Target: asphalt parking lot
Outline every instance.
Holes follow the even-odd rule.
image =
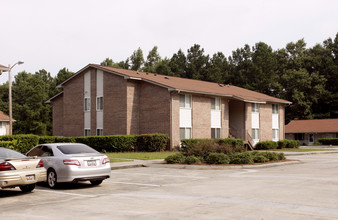
[[[98,187],[85,183],[75,185],[71,184],[64,184],[60,189],[52,190],[43,185],[37,186],[33,193],[23,194],[18,188],[12,189],[0,190],[0,219],[101,219],[105,218],[114,219],[338,219],[338,154],[319,154],[315,155],[292,156],[288,159],[299,160],[303,163],[282,166],[253,169],[197,170],[149,167],[113,170],[111,178]]]

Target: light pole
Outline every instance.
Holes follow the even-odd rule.
[[[14,66],[18,64],[19,65],[23,64],[25,62],[19,61],[18,62],[11,66],[9,65],[8,69],[9,75],[9,135],[12,135],[12,84],[11,75],[11,71]]]

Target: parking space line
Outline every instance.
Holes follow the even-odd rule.
[[[175,175],[158,174],[150,173],[152,174],[142,173],[130,173],[115,171],[110,172],[113,173],[120,174],[131,175],[129,174],[135,175],[139,175],[152,176],[157,175],[155,176],[170,177],[184,178],[197,179],[208,179],[208,177],[193,176],[189,176]]]
[[[69,195],[76,196],[91,198],[93,198],[97,196],[89,195],[74,193],[65,192],[56,190],[47,190],[39,189],[35,189],[35,191],[39,191],[52,193],[59,194]]]
[[[160,187],[163,185],[151,184],[145,184],[139,183],[125,182],[110,182],[108,183],[119,184],[133,185],[146,186],[156,187]]]

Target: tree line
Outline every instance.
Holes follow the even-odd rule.
[[[157,45],[153,47],[144,58],[142,48],[137,48],[125,61],[115,62],[110,58],[103,60],[101,65],[161,74],[172,76],[194,79],[234,85],[290,101],[292,105],[286,107],[286,122],[296,119],[338,118],[338,94],[337,90],[338,80],[338,32],[334,39],[330,38],[308,49],[303,39],[288,43],[285,48],[274,50],[264,42],[259,42],[252,46],[246,45],[233,51],[231,55],[227,57],[220,51],[212,55],[205,54],[204,49],[196,43],[188,49],[186,53],[180,49],[169,58],[160,56]],[[13,117],[16,121],[13,125],[13,134],[25,134],[52,135],[52,107],[44,102],[62,90],[56,88],[56,86],[74,74],[66,68],[62,68],[54,78],[45,70],[40,70],[34,74],[23,71],[16,75],[12,85],[13,97]],[[8,82],[0,86],[0,109],[8,115]]]

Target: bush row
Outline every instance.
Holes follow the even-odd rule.
[[[327,145],[338,145],[338,138],[319,138],[318,141],[320,144]]]
[[[90,146],[98,151],[114,152],[137,151],[145,151],[150,152],[157,151],[161,151],[165,150],[168,144],[169,139],[167,134],[146,134],[144,135],[122,135],[100,136],[76,137],[64,137],[48,136],[26,135],[16,135],[0,136],[0,147],[5,147],[13,149],[20,152],[25,153],[35,146],[39,144],[52,143],[81,143],[86,144]]]
[[[253,152],[244,152],[236,153],[228,155],[223,153],[211,153],[204,159],[200,157],[194,156],[186,156],[181,153],[177,153],[173,155],[168,156],[165,161],[170,164],[179,163],[183,163],[192,164],[201,163],[201,161],[205,162],[209,164],[244,164],[263,163],[273,161],[285,160],[285,156],[284,153],[268,152],[259,152],[255,151]]]
[[[229,154],[237,152],[242,152],[246,150],[244,146],[244,141],[240,139],[226,138],[224,139],[185,139],[181,141],[181,152],[186,156],[194,156],[201,157],[205,159],[208,155],[210,153],[222,153]]]
[[[290,140],[284,139],[286,140],[281,140],[277,142],[273,141],[263,141],[259,142],[255,145],[255,149],[258,150],[267,150],[274,149],[291,148],[297,148],[300,146],[300,142],[297,140]]]

